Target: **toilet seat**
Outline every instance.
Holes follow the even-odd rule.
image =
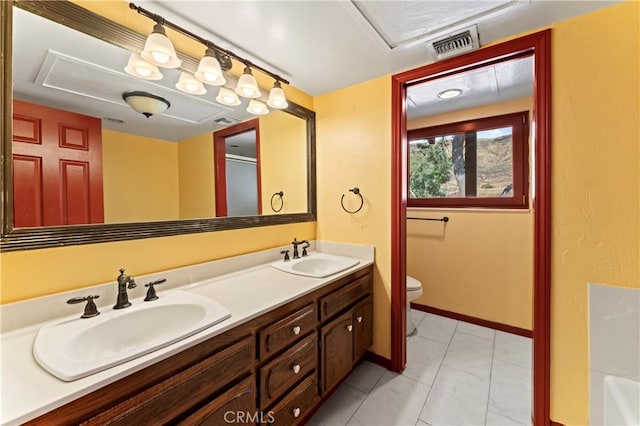
[[[418,290],[422,288],[422,286],[421,282],[414,278],[410,276],[406,276],[406,286],[408,291]]]

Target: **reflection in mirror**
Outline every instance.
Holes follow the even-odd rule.
[[[221,217],[229,215],[233,216],[256,215],[261,213],[260,195],[261,191],[259,151],[259,120],[252,120],[214,133],[214,139],[216,187],[216,216]]]
[[[0,249],[10,251],[147,238],[314,221],[316,212],[315,187],[315,113],[289,100],[286,108],[259,117],[260,147],[259,155],[261,191],[262,215],[215,217],[215,179],[214,132],[256,117],[247,113],[248,100],[234,107],[217,103],[217,89],[206,86],[208,93],[197,97],[187,95],[176,88],[181,69],[161,69],[162,80],[146,80],[134,77],[125,72],[132,55],[143,48],[146,36],[67,1],[61,2],[15,0],[11,2],[0,2],[0,57],[4,58],[0,80],[3,103],[1,120],[3,173],[0,183],[2,205]],[[132,91],[146,92],[167,100],[163,107],[169,107],[148,117],[132,109],[123,99],[123,94]],[[194,72],[200,60],[179,50],[178,55],[187,71]],[[286,194],[277,212],[268,205],[272,195],[281,192]],[[48,144],[39,143],[52,134],[55,148],[52,162],[45,154]],[[46,117],[57,117],[53,125],[36,116],[43,111]],[[227,74],[227,82],[234,85],[238,78]],[[58,163],[56,175],[46,166]],[[31,180],[21,184],[19,176],[28,176]],[[10,112],[15,105],[15,121]]]
[[[273,214],[272,210],[263,206],[273,192],[285,190],[288,201],[281,213],[308,213],[307,192],[307,120],[284,111],[274,111],[257,119],[246,111],[248,100],[235,108],[216,103],[217,87],[206,86],[208,92],[201,96],[188,95],[175,88],[181,74],[181,69],[161,69],[163,80],[153,81],[133,77],[124,71],[132,55],[129,51],[18,8],[13,7],[13,94],[14,100],[13,139],[13,224],[14,228],[84,224],[105,224],[159,221],[267,214]],[[254,177],[249,181],[232,173],[251,165],[245,160],[226,158],[233,165],[227,168],[227,181],[217,182],[214,149],[214,135],[228,126],[241,124],[254,120],[261,131],[262,145],[253,159]],[[167,100],[170,105],[165,112],[147,117],[131,108],[123,99],[123,93],[142,90]],[[232,199],[225,207],[217,199],[225,197],[215,189],[239,184],[254,188],[252,208],[237,207]],[[226,194],[249,194],[245,190],[229,189]],[[290,176],[283,176],[283,168],[291,171]]]
[[[528,56],[500,62],[449,76],[412,85],[407,88],[407,126],[409,178],[407,199],[409,207],[499,207],[528,208],[529,132],[530,115],[533,109],[532,99],[533,87],[533,57]]]

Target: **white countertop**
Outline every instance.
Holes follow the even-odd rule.
[[[188,277],[185,281],[177,278],[173,281],[183,283],[158,288],[158,294],[178,288],[212,298],[231,311],[231,318],[176,343],[122,364],[75,381],[67,382],[58,379],[39,366],[32,354],[32,345],[38,329],[45,323],[79,316],[82,310],[76,304],[73,315],[52,317],[35,324],[28,324],[29,312],[53,302],[59,303],[69,297],[85,293],[115,288],[115,282],[77,291],[1,306],[3,322],[14,316],[13,329],[3,331],[0,338],[1,362],[0,379],[2,386],[0,420],[2,424],[20,424],[56,408],[228,330],[374,263],[373,247],[318,241],[317,246],[320,251],[358,259],[359,263],[355,266],[326,278],[313,278],[289,274],[272,268],[269,264],[279,258],[279,248],[174,270],[136,278],[138,282],[138,293],[144,278],[151,280],[161,276]],[[112,294],[107,302],[98,309],[109,309],[106,303],[114,303]],[[141,303],[141,295],[131,299],[132,303]]]

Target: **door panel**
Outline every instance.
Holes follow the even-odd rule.
[[[104,223],[104,209],[102,175],[102,158],[101,123],[99,119],[17,100],[14,100],[13,133],[14,191],[14,227],[45,226],[98,223]],[[39,161],[39,174],[34,170]],[[25,162],[28,156],[31,166]]]
[[[31,227],[43,225],[42,186],[42,169],[41,158],[21,155],[13,155],[13,204],[14,226],[19,227]]]

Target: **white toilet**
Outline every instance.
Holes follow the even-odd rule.
[[[417,331],[416,327],[411,318],[410,311],[411,311],[410,302],[415,299],[419,297],[423,294],[422,283],[418,280],[410,276],[406,276],[406,283],[407,290],[406,301],[407,304],[406,309],[406,314],[407,336],[413,335]]]

